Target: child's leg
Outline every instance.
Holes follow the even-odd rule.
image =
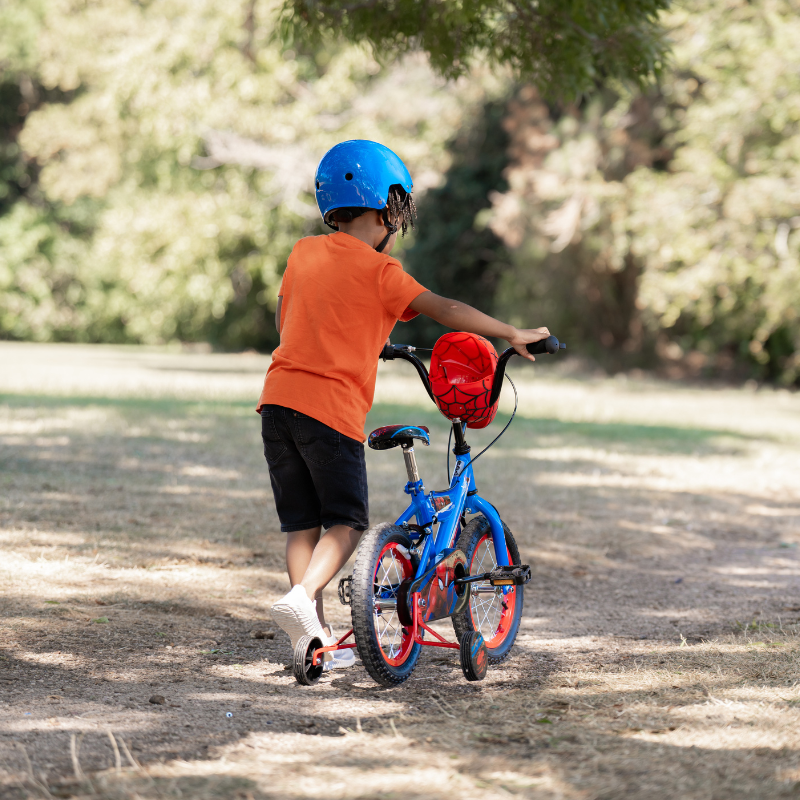
[[[331,628],[325,621],[323,601],[323,589],[336,575],[346,563],[354,551],[363,532],[357,531],[345,525],[338,525],[330,528],[321,538],[315,549],[305,574],[300,582],[304,587],[309,597],[315,596],[317,614],[326,635],[331,636]]]
[[[361,536],[362,532],[344,525],[334,525],[321,537],[314,550],[307,568],[300,582],[305,589],[309,597],[319,596],[326,585],[332,580],[345,564],[355,550]]]
[[[315,548],[319,542],[321,531],[321,525],[307,530],[294,531],[287,533],[286,546],[286,562],[291,588],[300,583],[309,565]]]
[[[301,582],[311,561],[315,549],[320,539],[321,525],[314,528],[298,531],[294,531],[287,534],[286,551],[286,562],[291,588]],[[323,602],[322,589],[318,589],[315,596],[309,592],[309,597],[316,599],[316,608],[318,616],[326,635],[330,636],[330,629],[325,621]]]
[[[315,419],[293,410],[279,406],[263,406],[262,411],[262,433],[281,529],[287,533],[286,560],[292,590],[272,606],[274,620],[291,636],[293,644],[303,635],[332,635],[323,617],[322,590],[337,574],[352,554],[369,521],[366,468],[363,443],[345,436]],[[320,523],[331,528],[321,537]],[[309,600],[317,600],[312,608]],[[302,593],[296,588],[303,585]]]

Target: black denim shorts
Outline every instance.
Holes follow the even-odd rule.
[[[261,408],[262,438],[276,506],[282,533],[322,526],[327,529],[335,525],[346,525],[358,531],[367,530],[369,523],[367,479],[364,447],[363,443],[346,436],[313,418],[283,406],[265,405]]]

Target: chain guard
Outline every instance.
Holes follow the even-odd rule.
[[[412,583],[408,590],[408,596],[419,593],[419,607],[420,619],[425,623],[459,614],[467,607],[470,595],[469,584],[456,583],[456,579],[462,579],[469,574],[467,558],[464,552],[459,549],[444,550],[444,557],[421,577]]]

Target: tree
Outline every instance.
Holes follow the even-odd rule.
[[[496,290],[504,272],[510,268],[510,258],[503,243],[481,219],[490,211],[490,194],[509,189],[502,173],[508,165],[509,138],[503,127],[506,101],[492,101],[479,109],[468,125],[463,126],[449,144],[453,161],[446,173],[444,185],[429,190],[418,205],[419,218],[413,246],[404,254],[403,263],[427,289],[442,295],[455,298],[488,311],[492,310]],[[397,333],[406,340],[422,345],[433,341],[445,332],[446,328],[421,315]]]
[[[152,3],[105,0],[31,4],[29,0],[8,0],[1,9],[0,44],[11,93],[0,122],[13,117],[13,170],[29,170],[30,188],[13,195],[0,217],[0,336],[29,339],[160,343],[175,340],[209,340],[221,346],[269,349],[278,342],[272,318],[281,274],[294,241],[306,234],[324,232],[313,197],[313,170],[326,149],[345,138],[370,138],[389,142],[412,167],[418,188],[437,183],[448,162],[445,144],[469,104],[484,98],[493,78],[455,85],[435,76],[421,56],[412,56],[385,70],[360,45],[286,49],[273,38],[276,4],[268,0],[245,0],[221,5],[210,0],[162,0]],[[39,100],[19,119],[17,95],[26,80],[36,87]],[[8,173],[0,141],[0,180]]]
[[[694,0],[665,18],[674,42],[674,67],[659,87],[640,94],[617,87],[552,115],[534,92],[512,107],[507,122],[511,135],[509,191],[494,197],[490,226],[512,252],[513,269],[505,272],[496,303],[521,322],[534,317],[591,347],[629,354],[619,362],[644,359],[648,348],[655,348],[663,359],[712,373],[749,363],[754,374],[792,384],[800,379],[800,113],[800,16],[793,0],[733,0],[722,5],[705,0]]]
[[[417,48],[425,52],[438,72],[450,78],[465,75],[476,60],[485,59],[491,64],[509,68],[553,98],[575,97],[592,89],[600,82],[615,78],[645,83],[662,69],[666,46],[661,34],[659,13],[669,6],[669,0],[574,0],[566,3],[561,0],[349,0],[285,0],[282,13],[282,32],[286,42],[303,41],[316,45],[330,38],[369,43],[376,57],[388,61]]]

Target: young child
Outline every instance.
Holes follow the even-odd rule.
[[[287,534],[286,559],[291,591],[272,606],[273,620],[289,634],[293,647],[302,635],[317,636],[328,645],[336,641],[323,616],[322,591],[348,560],[369,523],[367,481],[363,440],[366,415],[372,405],[379,355],[397,320],[408,321],[421,312],[449,328],[507,340],[522,356],[534,360],[524,345],[548,337],[548,329],[517,330],[465,304],[433,294],[408,275],[390,254],[400,228],[404,235],[416,216],[410,175],[401,160],[384,145],[364,140],[341,142],[325,154],[315,174],[316,197],[323,219],[336,233],[300,239],[292,251],[280,286],[276,319],[281,344],[274,352],[258,405],[262,420],[262,437],[281,530]],[[344,650],[326,659],[326,670],[353,664],[353,650]]]

